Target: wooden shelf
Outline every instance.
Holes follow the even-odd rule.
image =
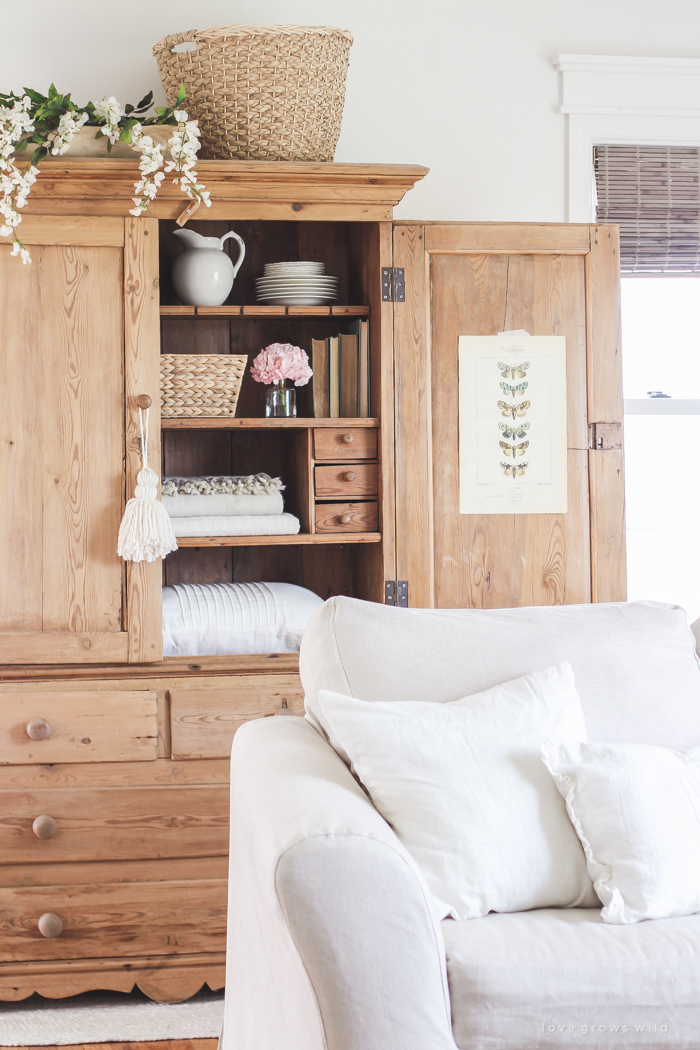
[[[330,418],[296,417],[289,418],[263,417],[244,418],[240,417],[192,418],[165,417],[161,419],[161,429],[287,429],[330,428],[346,429],[379,427],[379,421],[377,417],[357,418]]]
[[[316,534],[300,533],[296,535],[256,536],[245,536],[185,537],[177,538],[178,547],[286,546],[290,545],[329,544],[364,544],[381,542],[381,533],[361,533],[326,533]]]
[[[367,306],[344,306],[340,305],[324,306],[267,306],[258,304],[210,307],[201,307],[176,305],[160,307],[160,315],[170,317],[219,317],[223,318],[246,317],[290,317],[309,318],[348,317],[368,317],[371,309]]]

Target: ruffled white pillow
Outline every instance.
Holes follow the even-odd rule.
[[[569,816],[584,848],[590,877],[603,904],[602,919],[611,924],[630,924],[645,919],[676,917],[700,912],[700,745],[682,753],[653,745],[545,743],[543,760],[566,804]]]
[[[554,906],[594,906],[599,903],[587,874],[584,853],[568,819],[565,806],[540,759],[541,743],[555,733],[560,739],[585,739],[585,724],[570,664],[564,663],[450,703],[410,701],[368,702],[321,689],[317,698],[307,698],[307,718],[326,734],[332,746],[347,760],[377,807],[420,866],[432,893],[438,917],[478,918],[491,911],[506,912]]]

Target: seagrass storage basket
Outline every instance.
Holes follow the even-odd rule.
[[[248,358],[244,355],[212,354],[161,354],[161,417],[182,418],[231,417],[235,415],[242,381]]]
[[[295,160],[327,162],[333,159],[341,127],[349,51],[354,38],[349,31],[328,27],[277,26],[231,26],[169,35],[153,47],[169,105],[174,104],[181,83],[186,89],[187,99],[184,105],[191,119],[198,119],[202,140],[202,156],[211,159]],[[197,49],[174,52],[172,47],[186,43],[195,44]]]

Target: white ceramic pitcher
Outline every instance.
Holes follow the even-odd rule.
[[[185,251],[176,257],[172,269],[172,281],[176,292],[183,304],[198,306],[218,306],[224,303],[230,292],[245,255],[244,241],[232,230],[220,238],[203,236],[189,229],[178,229],[173,232],[185,244]],[[231,237],[239,243],[239,256],[235,266],[224,250],[224,243]]]

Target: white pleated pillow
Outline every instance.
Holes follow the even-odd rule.
[[[560,739],[585,740],[585,726],[571,666],[567,662],[449,703],[392,700],[368,702],[324,690],[306,700],[308,720],[327,735],[329,742],[350,765],[375,804],[422,869],[432,893],[438,918],[475,919],[491,911],[506,912],[556,906],[569,907],[598,905],[581,846],[566,813],[566,808],[540,758],[542,743],[554,734]]]
[[[566,803],[568,813],[585,850],[589,874],[604,907],[600,917],[610,924],[630,924],[646,919],[671,918],[700,912],[700,745],[683,753],[651,745],[615,744],[548,744],[543,749],[543,760]]]
[[[319,596],[307,589],[293,584],[274,582],[270,583],[208,584],[183,584],[163,588],[163,656],[225,655],[298,652],[307,621],[323,602]]]

